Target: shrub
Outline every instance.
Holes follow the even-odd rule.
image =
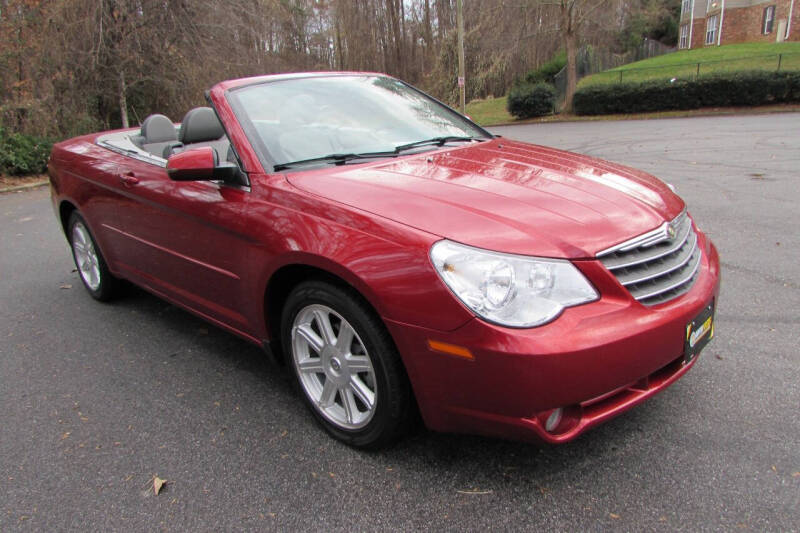
[[[775,103],[800,102],[800,72],[748,71],[750,72],[724,73],[702,77],[696,80],[677,80],[673,82],[666,80],[590,86],[579,88],[574,95],[573,107],[577,115],[594,115],[620,113],[629,113],[731,106],[754,106]]]
[[[545,83],[531,84],[526,83],[516,86],[511,89],[508,95],[507,102],[507,109],[514,116],[521,119],[545,115],[553,112],[556,93],[555,89],[552,85]]]
[[[563,51],[557,53],[547,62],[541,65],[538,69],[530,71],[525,75],[525,83],[534,84],[543,82],[548,83],[554,83],[555,75],[565,67],[566,63],[566,53]]]
[[[47,161],[52,148],[52,143],[46,139],[19,133],[6,134],[5,130],[0,127],[0,172],[13,175],[40,174],[46,172]]]

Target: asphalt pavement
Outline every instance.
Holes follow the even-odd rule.
[[[492,129],[503,136],[572,150],[641,168],[675,185],[695,219],[720,248],[723,277],[715,337],[691,372],[662,394],[567,445],[544,447],[477,437],[420,432],[379,454],[360,452],[335,442],[317,427],[289,385],[284,371],[272,366],[259,349],[139,290],[111,304],[96,303],[84,292],[51,207],[47,188],[0,196],[0,531],[23,530],[390,530],[705,531],[800,531],[800,113],[639,121],[536,124]],[[154,475],[168,481],[158,496],[151,490]]]

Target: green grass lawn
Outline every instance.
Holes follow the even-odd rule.
[[[694,79],[698,72],[697,65],[700,64],[700,76],[714,72],[727,72],[743,70],[776,70],[778,65],[778,56],[781,55],[781,70],[800,70],[800,42],[787,42],[783,43],[747,43],[680,51],[632,63],[583,78],[579,83],[579,87],[588,85],[618,83],[622,72],[623,82],[645,81],[655,79]],[[476,123],[485,126],[512,122],[516,120],[506,111],[506,97],[498,97],[490,99],[475,100],[467,104],[466,112]]]
[[[698,74],[698,70],[700,76],[716,72],[730,72],[748,70],[777,70],[780,55],[780,70],[800,70],[800,42],[787,42],[783,43],[750,43],[719,46],[679,51],[628,64],[580,79],[579,86],[625,82],[636,82],[657,79],[694,79]]]
[[[474,100],[466,105],[466,114],[474,121],[481,125],[485,126],[510,122],[515,120],[513,116],[509,114],[506,108],[506,104],[507,98],[505,96],[495,98],[479,100]]]

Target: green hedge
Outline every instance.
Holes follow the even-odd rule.
[[[42,138],[18,133],[8,133],[0,126],[0,173],[15,175],[40,174],[46,171],[47,163],[52,147],[52,142]]]
[[[524,81],[530,84],[535,84],[543,82],[550,83],[554,83],[555,77],[566,65],[566,54],[563,50],[554,55],[552,59],[542,65],[537,69],[529,71],[525,76]]]
[[[522,119],[550,114],[554,111],[554,104],[556,92],[554,87],[550,84],[544,83],[532,84],[524,83],[513,87],[509,92],[507,99],[507,110],[515,117]]]
[[[696,80],[667,80],[588,86],[576,90],[573,101],[574,112],[579,115],[594,115],[692,109],[704,107],[753,106],[777,103],[800,102],[800,72],[776,72],[753,71],[719,74],[702,77]]]

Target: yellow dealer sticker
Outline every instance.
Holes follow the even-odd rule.
[[[714,301],[704,308],[692,321],[687,324],[686,329],[684,352],[684,362],[687,363],[693,359],[711,339],[714,333]]]

